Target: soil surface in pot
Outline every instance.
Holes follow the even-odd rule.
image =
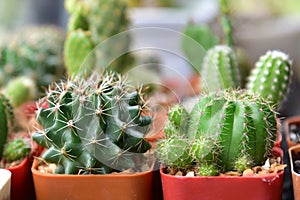
[[[261,166],[256,166],[250,169],[250,168],[242,172],[233,171],[229,171],[224,173],[220,173],[219,176],[256,176],[270,174],[274,174],[282,172],[285,168],[287,164],[282,164],[281,165],[282,161],[280,157],[270,157],[270,158],[266,160],[265,164]],[[168,167],[164,169],[164,173],[171,175],[180,176],[188,176],[192,177],[194,176],[198,176],[199,172],[197,166],[194,166],[187,170],[183,170],[176,168],[172,168]],[[299,167],[300,165],[300,159],[299,161]],[[300,154],[299,152],[299,156],[300,158]]]

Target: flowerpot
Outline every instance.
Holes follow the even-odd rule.
[[[290,162],[291,170],[292,181],[293,187],[294,198],[295,200],[299,200],[300,198],[300,175],[297,171],[294,163],[296,160],[300,160],[300,145],[297,145],[290,147],[288,150]]]
[[[176,176],[165,174],[163,168],[161,168],[160,172],[162,180],[162,184],[164,200],[182,200],[199,199],[212,200],[221,199],[230,200],[234,199],[253,200],[261,199],[268,200],[281,200],[282,198],[283,170],[279,173],[253,176],[201,176],[196,177]],[[278,147],[274,147],[274,155],[283,157],[283,151]]]
[[[288,147],[289,148],[294,146],[298,144],[296,143],[300,143],[300,116],[294,116],[287,118],[284,122],[284,128],[286,140]]]
[[[11,200],[17,200],[24,199],[26,196],[26,199],[34,200],[35,199],[35,195],[31,171],[31,167],[33,162],[33,158],[26,158],[18,165],[13,167],[7,168],[11,173],[12,174],[11,179]]]
[[[85,200],[100,199],[123,200],[132,200],[137,199],[152,200],[153,174],[151,170],[144,172],[133,174],[117,174],[99,175],[74,175],[52,174],[45,173],[38,171],[37,167],[38,167],[39,162],[36,158],[32,166],[32,171],[36,195],[36,200],[50,200],[57,199],[79,200],[83,199]]]
[[[8,170],[4,169],[0,169],[0,199],[3,200],[10,200],[10,196],[11,180],[11,172]]]

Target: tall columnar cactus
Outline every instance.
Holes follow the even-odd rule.
[[[79,79],[55,84],[49,88],[46,98],[49,103],[49,108],[46,109],[40,108],[37,115],[37,119],[44,129],[33,134],[33,140],[48,149],[41,158],[48,163],[57,163],[56,173],[74,174],[107,173],[116,170],[121,170],[134,167],[136,158],[141,159],[141,155],[148,150],[151,146],[145,139],[145,134],[149,131],[149,126],[152,120],[151,117],[142,114],[145,107],[145,103],[139,90],[128,92],[133,89],[127,85],[125,80],[121,77],[113,74],[108,74],[101,76],[93,76],[88,80]]]
[[[4,147],[8,139],[9,130],[11,127],[13,120],[13,115],[12,108],[9,103],[9,102],[4,95],[0,94],[0,161],[3,155]]]
[[[259,60],[256,64],[254,69],[252,71],[246,86],[248,92],[260,95],[270,101],[275,107],[279,107],[281,102],[284,98],[288,90],[291,78],[292,71],[291,67],[292,63],[287,54],[283,53],[284,52],[273,50],[275,51],[268,51],[265,55],[261,56]]]
[[[22,29],[21,33],[16,33],[12,41],[7,42],[5,46],[2,48],[0,66],[0,84],[5,85],[12,77],[21,76],[27,76],[31,78],[36,82],[37,86],[41,89],[52,82],[57,80],[62,77],[64,71],[63,58],[63,54],[64,32],[55,26],[31,26]]]
[[[229,46],[223,45],[217,45],[209,50],[206,55],[204,59],[203,66],[201,70],[201,79],[200,86],[203,91],[217,91],[230,88],[238,88],[241,84],[240,75],[236,57],[235,52]]]
[[[269,103],[260,97],[248,94],[241,91],[223,91],[225,92],[214,93],[203,96],[195,106],[188,117],[181,119],[187,121],[189,125],[185,130],[185,136],[178,128],[168,129],[169,131],[173,130],[173,134],[168,134],[165,139],[159,142],[157,149],[157,155],[167,166],[187,169],[196,164],[199,171],[199,175],[216,175],[220,172],[224,172],[234,170],[241,172],[247,168],[262,164],[270,154],[276,137],[277,127],[276,115]],[[168,123],[173,123],[170,117]]]
[[[130,38],[128,34],[125,34],[119,38],[117,36],[108,42],[108,39],[113,36],[127,30],[130,22],[127,13],[127,1],[123,0],[87,0],[83,1],[75,0],[65,0],[65,6],[70,14],[70,17],[68,27],[68,34],[65,45],[65,50],[64,54],[66,59],[66,65],[69,75],[75,75],[82,74],[86,75],[87,71],[83,68],[90,65],[85,65],[86,59],[86,54],[83,54],[79,57],[73,57],[74,52],[82,52],[81,46],[84,46],[84,52],[90,50],[91,54],[87,56],[93,57],[95,56],[93,67],[100,67],[101,69],[105,69],[109,67],[115,71],[122,73],[127,70],[126,66],[132,61],[128,54],[121,56],[129,50]],[[75,38],[75,35],[71,33],[78,30],[83,31],[84,39],[80,39],[78,34]],[[78,62],[74,65],[73,59],[77,59]],[[107,41],[106,45],[102,45],[104,41]],[[92,52],[91,47],[96,50]],[[87,39],[91,40],[87,42]],[[81,44],[83,42],[86,44]]]

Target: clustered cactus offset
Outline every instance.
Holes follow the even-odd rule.
[[[79,79],[58,83],[50,86],[46,98],[50,108],[40,108],[37,114],[37,119],[43,128],[32,135],[33,140],[39,144],[47,148],[41,159],[47,163],[55,163],[57,166],[55,173],[74,174],[83,174],[108,173],[133,167],[137,164],[135,161],[138,156],[140,160],[143,153],[150,149],[151,145],[145,140],[145,135],[148,131],[152,118],[143,114],[145,107],[145,103],[139,89],[131,91],[134,88],[130,88],[123,77],[111,73],[107,73],[101,76],[97,75],[92,76],[87,80]]]

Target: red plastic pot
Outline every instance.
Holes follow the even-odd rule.
[[[27,199],[34,200],[35,198],[35,194],[34,189],[32,176],[31,172],[31,168],[33,160],[32,159],[34,158],[26,158],[18,165],[13,167],[7,168],[12,173],[11,180],[11,200],[16,200]]]
[[[241,177],[225,176],[192,177],[176,176],[169,175],[164,173],[162,167],[160,171],[162,182],[164,200],[188,200],[192,199],[211,200],[231,200],[235,199],[250,200],[282,200],[283,171],[277,174],[273,174],[265,175]],[[278,147],[274,147],[274,154],[282,157],[283,155],[282,149]]]

